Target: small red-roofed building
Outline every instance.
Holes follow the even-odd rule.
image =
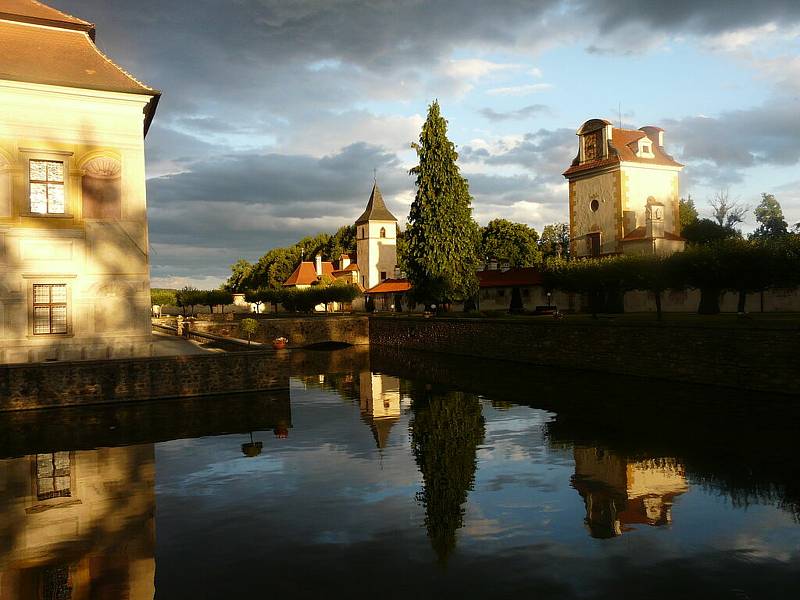
[[[686,241],[680,236],[679,201],[679,174],[683,167],[664,149],[664,131],[657,127],[648,126],[635,130],[614,127],[609,121],[591,118],[578,129],[579,147],[577,155],[564,175],[569,182],[571,252],[574,257],[595,257],[618,254],[668,254],[683,250]]]

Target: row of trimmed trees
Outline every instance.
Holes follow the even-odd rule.
[[[359,289],[352,285],[335,285],[317,285],[302,289],[294,288],[249,290],[245,292],[245,300],[255,305],[260,313],[262,305],[269,305],[276,307],[280,304],[286,310],[292,312],[313,312],[317,306],[322,305],[326,306],[332,303],[346,304],[351,302],[360,294]]]
[[[586,294],[593,316],[600,312],[623,312],[623,292],[630,290],[645,290],[654,293],[658,317],[661,318],[661,296],[666,290],[700,289],[701,295],[698,312],[702,314],[715,314],[720,312],[719,298],[724,291],[738,292],[738,312],[744,312],[746,295],[772,288],[789,288],[800,285],[800,237],[791,235],[775,240],[767,241],[731,239],[705,245],[689,246],[685,251],[668,256],[623,256],[575,261],[551,261],[544,272],[546,288]]]

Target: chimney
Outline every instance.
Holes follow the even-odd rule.
[[[342,270],[346,269],[351,263],[350,256],[347,254],[342,254],[340,258],[340,264],[339,269]]]
[[[664,144],[664,130],[658,127],[652,126],[646,126],[641,128],[640,128],[654,144],[662,148]]]
[[[649,197],[647,202],[646,209],[646,229],[645,238],[664,238],[664,205],[658,202],[653,197]]]
[[[323,273],[322,272],[322,256],[323,255],[319,254],[316,256],[315,263],[315,268],[317,277],[321,277]]]

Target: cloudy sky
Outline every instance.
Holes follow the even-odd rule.
[[[211,287],[223,282],[236,258],[255,259],[270,248],[352,222],[364,208],[375,170],[391,209],[404,222],[415,189],[407,171],[416,158],[409,145],[416,139],[430,101],[438,97],[474,198],[475,217],[482,223],[499,216],[536,226],[567,219],[567,190],[561,175],[576,151],[575,129],[588,118],[603,117],[618,122],[620,105],[624,127],[663,126],[667,149],[686,165],[680,185],[707,212],[707,201],[720,186],[745,203],[755,205],[762,191],[776,194],[790,223],[800,220],[800,7],[798,0],[602,0],[480,1],[448,0],[51,0],[51,5],[98,24],[98,43],[115,61],[164,93],[147,141],[153,285]]]

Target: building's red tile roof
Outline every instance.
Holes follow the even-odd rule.
[[[673,157],[666,152],[663,147],[658,146],[658,139],[651,139],[653,158],[649,158],[637,156],[636,152],[639,140],[647,135],[645,131],[616,128],[612,128],[612,135],[608,145],[608,157],[582,163],[580,163],[577,155],[571,165],[564,173],[565,177],[591,170],[626,162],[680,167],[684,165],[675,161]],[[662,131],[659,127],[648,128],[655,132]]]
[[[0,79],[22,82],[144,95],[152,97],[145,114],[145,134],[154,114],[160,92],[140,82],[104,55],[93,42],[94,25],[73,17],[32,0],[0,0]]]
[[[58,27],[75,29],[89,32],[94,30],[94,24],[68,14],[34,0],[0,0],[0,19],[39,24]]]
[[[647,239],[645,238],[646,232],[646,226],[640,226],[635,229],[625,236],[623,237],[622,241],[629,241]],[[672,232],[665,231],[663,237],[665,239],[677,241],[685,241],[685,239],[678,235]]]
[[[282,285],[288,287],[300,285],[310,285],[318,281],[316,270],[315,263],[310,261],[303,261],[298,266]],[[334,269],[332,263],[326,261],[322,263],[322,274],[334,277]]]
[[[404,278],[400,278],[396,279],[387,279],[365,291],[368,294],[393,293],[401,293],[409,291],[411,288],[410,282]]]
[[[477,272],[480,288],[504,287],[534,286],[543,284],[543,280],[541,272],[536,267],[524,267],[505,270],[486,270]]]

